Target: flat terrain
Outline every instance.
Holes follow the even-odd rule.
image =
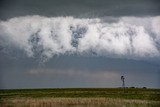
[[[4,107],[11,106],[28,106],[51,106],[55,105],[60,106],[74,106],[78,107],[93,106],[93,105],[102,107],[103,106],[115,106],[115,107],[127,105],[125,106],[134,107],[134,106],[141,107],[149,106],[154,107],[160,107],[160,89],[150,89],[132,88],[128,88],[124,90],[120,88],[58,88],[56,89],[22,89],[4,90],[0,90],[0,106]]]

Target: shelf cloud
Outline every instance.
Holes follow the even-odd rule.
[[[17,49],[25,52],[28,57],[40,57],[45,61],[51,58],[55,55],[65,54],[69,55],[72,54],[96,56],[116,57],[121,58],[137,59],[141,58],[145,59],[159,57],[160,55],[160,16],[144,17],[114,17],[92,18],[93,19],[85,18],[63,17],[47,17],[36,15],[32,15],[34,16],[29,16],[17,17],[9,19],[5,21],[0,20],[0,41],[1,51],[6,50]]]

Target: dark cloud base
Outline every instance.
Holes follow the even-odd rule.
[[[158,64],[156,63],[151,63],[146,61],[142,61],[122,59],[118,59],[102,57],[93,57],[67,56],[63,56],[59,55],[61,56],[55,56],[43,65],[40,64],[34,60],[24,59],[20,59],[16,60],[12,59],[8,60],[6,57],[3,58],[9,61],[4,61],[6,65],[0,67],[1,69],[1,81],[0,88],[46,88],[79,87],[117,87],[121,86],[120,76],[123,75],[126,77],[126,83],[128,87],[134,86],[137,87],[142,87],[144,86],[152,88],[159,88],[159,71],[160,69]],[[2,62],[2,57],[1,60]]]
[[[0,5],[0,19],[1,19],[5,20],[16,16],[20,16],[33,15],[37,14],[38,15],[51,17],[60,16],[72,16],[80,18],[98,17],[111,16],[156,16],[160,14],[160,1],[158,0],[110,0],[62,0],[40,0],[42,1],[36,0],[1,0]]]

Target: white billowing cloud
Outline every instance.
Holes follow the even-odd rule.
[[[44,17],[36,15],[34,16],[30,16],[18,17],[12,18],[6,21],[0,21],[0,37],[1,41],[0,45],[4,46],[13,46],[21,50],[25,51],[29,58],[30,57],[39,56],[44,57],[48,59],[55,55],[64,54],[82,54],[80,55],[87,54],[94,54],[100,56],[114,57],[135,58],[145,58],[160,57],[160,51],[156,43],[160,44],[160,16],[152,17],[118,17],[118,21],[110,23],[105,21],[100,18],[90,19],[84,19],[69,17]]]
[[[156,40],[157,38],[160,42],[160,16],[156,16],[158,17],[154,17],[152,23],[152,29],[153,31],[156,35]]]

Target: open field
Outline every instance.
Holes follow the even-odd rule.
[[[11,106],[37,106],[35,107],[42,106],[47,106],[47,107],[56,105],[57,106],[74,106],[78,107],[91,106],[93,107],[93,105],[97,107],[98,106],[102,107],[105,106],[113,106],[117,107],[121,106],[134,107],[134,106],[139,107],[144,107],[148,106],[155,107],[159,107],[160,105],[160,89],[136,89],[138,88],[133,89],[129,88],[124,91],[123,89],[119,88],[67,88],[69,89],[66,88],[62,89],[25,89],[5,90],[0,90],[0,106],[4,107]]]

